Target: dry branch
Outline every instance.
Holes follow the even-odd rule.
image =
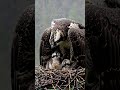
[[[35,90],[42,90],[40,89],[45,90],[49,89],[58,90],[85,90],[85,68],[80,67],[77,69],[71,70],[73,69],[65,70],[49,70],[45,69],[41,66],[36,66],[35,69]]]

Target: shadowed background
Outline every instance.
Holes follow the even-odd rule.
[[[25,8],[29,5],[34,4],[34,0],[0,0],[0,13],[1,11],[0,16],[0,90],[11,90],[11,49],[13,37],[13,34],[15,30],[15,27],[19,18],[23,12]]]

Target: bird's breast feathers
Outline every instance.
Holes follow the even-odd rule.
[[[60,43],[56,43],[61,47],[69,49],[70,47],[70,42],[67,40],[63,41],[58,42]]]

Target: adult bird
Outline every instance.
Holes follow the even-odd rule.
[[[80,46],[84,46],[84,41],[83,37],[84,38],[84,33],[80,33],[82,32],[80,31],[84,32],[84,26],[83,26],[80,24],[75,22],[75,21],[64,18],[60,18],[62,19],[56,19],[51,22],[51,27],[50,27],[46,30],[45,31],[43,34],[41,41],[40,50],[40,58],[42,62],[41,62],[43,66],[44,66],[51,57],[52,51],[57,50],[55,49],[59,50],[59,51],[62,55],[62,60],[67,59],[71,60],[69,61],[74,61],[75,63],[80,61],[81,56],[85,56],[80,54],[83,54],[78,52],[84,52],[84,49],[81,48],[84,48]],[[76,46],[77,48],[77,49],[75,48]],[[81,34],[82,34],[83,34],[82,36]]]

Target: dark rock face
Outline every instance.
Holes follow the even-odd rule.
[[[120,0],[86,0],[86,3],[92,4],[96,5],[100,7],[111,8],[120,8]]]
[[[105,0],[104,2],[106,3],[108,7],[113,8],[120,8],[120,0]]]
[[[28,7],[24,12],[18,21],[17,26],[16,24],[15,36],[13,42],[11,56],[11,60],[12,60],[11,65],[11,69],[12,85],[12,90],[28,90],[29,86],[33,84],[31,83],[34,83],[34,79],[35,65],[34,67],[35,63],[35,19],[34,15],[35,15],[34,5],[32,5]]]
[[[119,9],[115,9],[109,8],[99,7],[95,5],[87,5],[86,8],[86,47],[86,90],[119,90],[120,88],[120,67],[120,11]]]

